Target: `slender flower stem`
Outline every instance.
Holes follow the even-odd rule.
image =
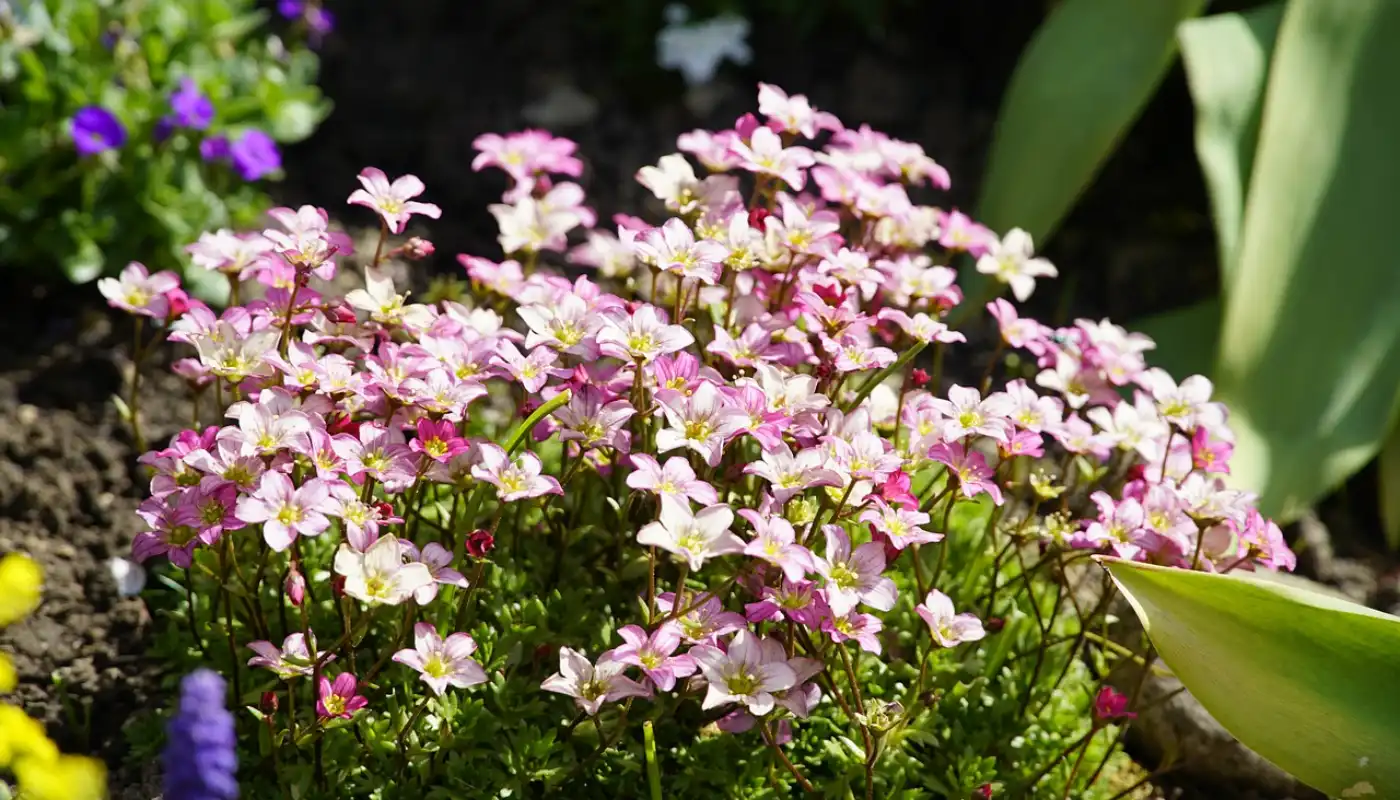
[[[768,723],[766,721],[759,727],[764,740],[772,749],[778,759],[799,784],[806,793],[814,794],[818,792],[790,760],[782,749],[769,729]]]

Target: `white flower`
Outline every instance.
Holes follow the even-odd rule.
[[[737,632],[728,645],[727,652],[709,644],[693,647],[689,653],[696,661],[709,687],[701,708],[707,710],[733,702],[742,703],[753,715],[762,716],[771,711],[776,703],[775,693],[792,688],[798,681],[797,675],[782,655],[781,648],[772,649],[763,647],[763,642],[746,629]]]
[[[692,513],[688,501],[678,499],[665,494],[661,498],[660,519],[643,527],[637,534],[639,544],[659,547],[684,559],[692,571],[698,571],[706,559],[714,556],[744,552],[744,541],[729,530],[733,520],[733,514],[729,506],[722,504],[709,506],[696,514]]]
[[[334,571],[345,578],[344,590],[346,594],[370,605],[382,604],[397,605],[412,597],[416,591],[432,583],[434,579],[429,567],[421,563],[405,563],[404,550],[399,540],[390,534],[380,538],[363,552],[357,552],[347,544],[342,544],[334,559]]]
[[[1014,228],[999,242],[992,245],[988,252],[978,259],[976,268],[979,273],[992,275],[1000,282],[1008,285],[1018,301],[1024,302],[1033,293],[1036,277],[1056,277],[1058,273],[1054,266],[1045,259],[1032,257],[1033,245],[1031,236],[1022,229]]]

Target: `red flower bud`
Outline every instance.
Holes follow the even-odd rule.
[[[984,623],[984,627],[988,633],[994,634],[999,632],[1004,629],[1006,622],[1005,618],[999,617],[988,617]]]
[[[169,310],[168,315],[170,319],[174,319],[178,318],[187,312],[190,307],[190,302],[188,294],[181,288],[177,287],[168,291],[164,295],[169,305]]]
[[[993,788],[991,783],[984,784],[976,790],[976,796],[984,799],[993,797]]]
[[[465,542],[465,547],[467,554],[475,558],[484,558],[494,547],[495,542],[494,537],[488,530],[478,529],[469,534]]]
[[[931,378],[928,372],[920,368],[914,368],[910,374],[910,382],[916,388],[920,388],[928,384]]]
[[[357,318],[354,309],[343,303],[332,306],[325,307],[325,313],[328,319],[333,323],[350,325],[355,323]]]
[[[341,434],[348,434],[358,438],[361,423],[352,419],[349,415],[338,413],[331,417],[327,427],[328,432],[332,435]]]
[[[277,694],[273,691],[266,691],[261,695],[260,708],[267,715],[273,714],[279,709],[279,702]]]
[[[772,214],[766,207],[759,206],[750,210],[748,216],[749,226],[762,233],[766,228],[765,220]]]
[[[381,519],[389,518],[394,516],[394,509],[392,504],[388,502],[379,502],[372,504]]]
[[[337,574],[333,576],[331,584],[333,593],[335,597],[340,598],[345,596],[344,588],[345,586],[345,576]]]
[[[287,597],[294,606],[300,607],[304,601],[306,590],[306,583],[304,578],[298,570],[293,568],[289,573],[285,582],[284,587]]]

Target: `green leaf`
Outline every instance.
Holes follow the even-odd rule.
[[[1251,576],[1210,574],[1107,559],[1103,562],[1132,605],[1165,663],[1211,714],[1246,746],[1330,796],[1383,798],[1400,794],[1400,695],[1393,690],[1400,678],[1400,619],[1334,597]]]
[[[1231,466],[1236,484],[1260,492],[1262,511],[1288,520],[1372,459],[1390,430],[1400,377],[1400,228],[1393,219],[1400,196],[1400,159],[1394,158],[1395,143],[1400,140],[1400,98],[1391,79],[1400,71],[1400,4],[1378,0],[1291,0],[1277,38],[1233,284],[1241,290],[1227,293],[1217,366],[1218,398],[1229,405],[1237,443]]]
[[[1381,513],[1385,528],[1386,541],[1392,550],[1400,550],[1400,425],[1391,431],[1379,454],[1379,486]]]
[[[998,231],[1021,226],[1039,242],[1054,231],[1146,104],[1175,57],[1177,25],[1199,13],[1207,0],[1065,0],[1051,13],[1021,57],[1000,111],[979,206],[979,220]]]
[[[1183,22],[1178,29],[1182,58],[1194,106],[1196,151],[1210,194],[1219,248],[1222,282],[1228,294],[1243,217],[1246,193],[1258,136],[1269,62],[1284,8],[1281,1],[1243,13],[1224,13]]]
[[[297,100],[289,100],[278,104],[273,108],[271,116],[270,135],[280,142],[293,143],[307,138],[329,111],[325,108],[313,103]]]

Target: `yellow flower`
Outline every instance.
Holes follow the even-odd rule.
[[[29,614],[38,605],[43,576],[42,571],[38,564],[28,557],[20,554],[11,554],[0,558],[0,628],[9,625]]]
[[[63,755],[49,761],[36,758],[26,758],[16,763],[13,770],[18,781],[20,800],[101,800],[106,794],[106,766],[99,760],[81,756]]]
[[[37,721],[29,717],[16,706],[0,702],[0,769],[22,760],[36,760],[49,762],[58,758],[59,752],[56,746],[46,735],[43,726]]]
[[[14,690],[17,684],[17,674],[12,662],[4,653],[0,653],[0,694],[5,694]]]

